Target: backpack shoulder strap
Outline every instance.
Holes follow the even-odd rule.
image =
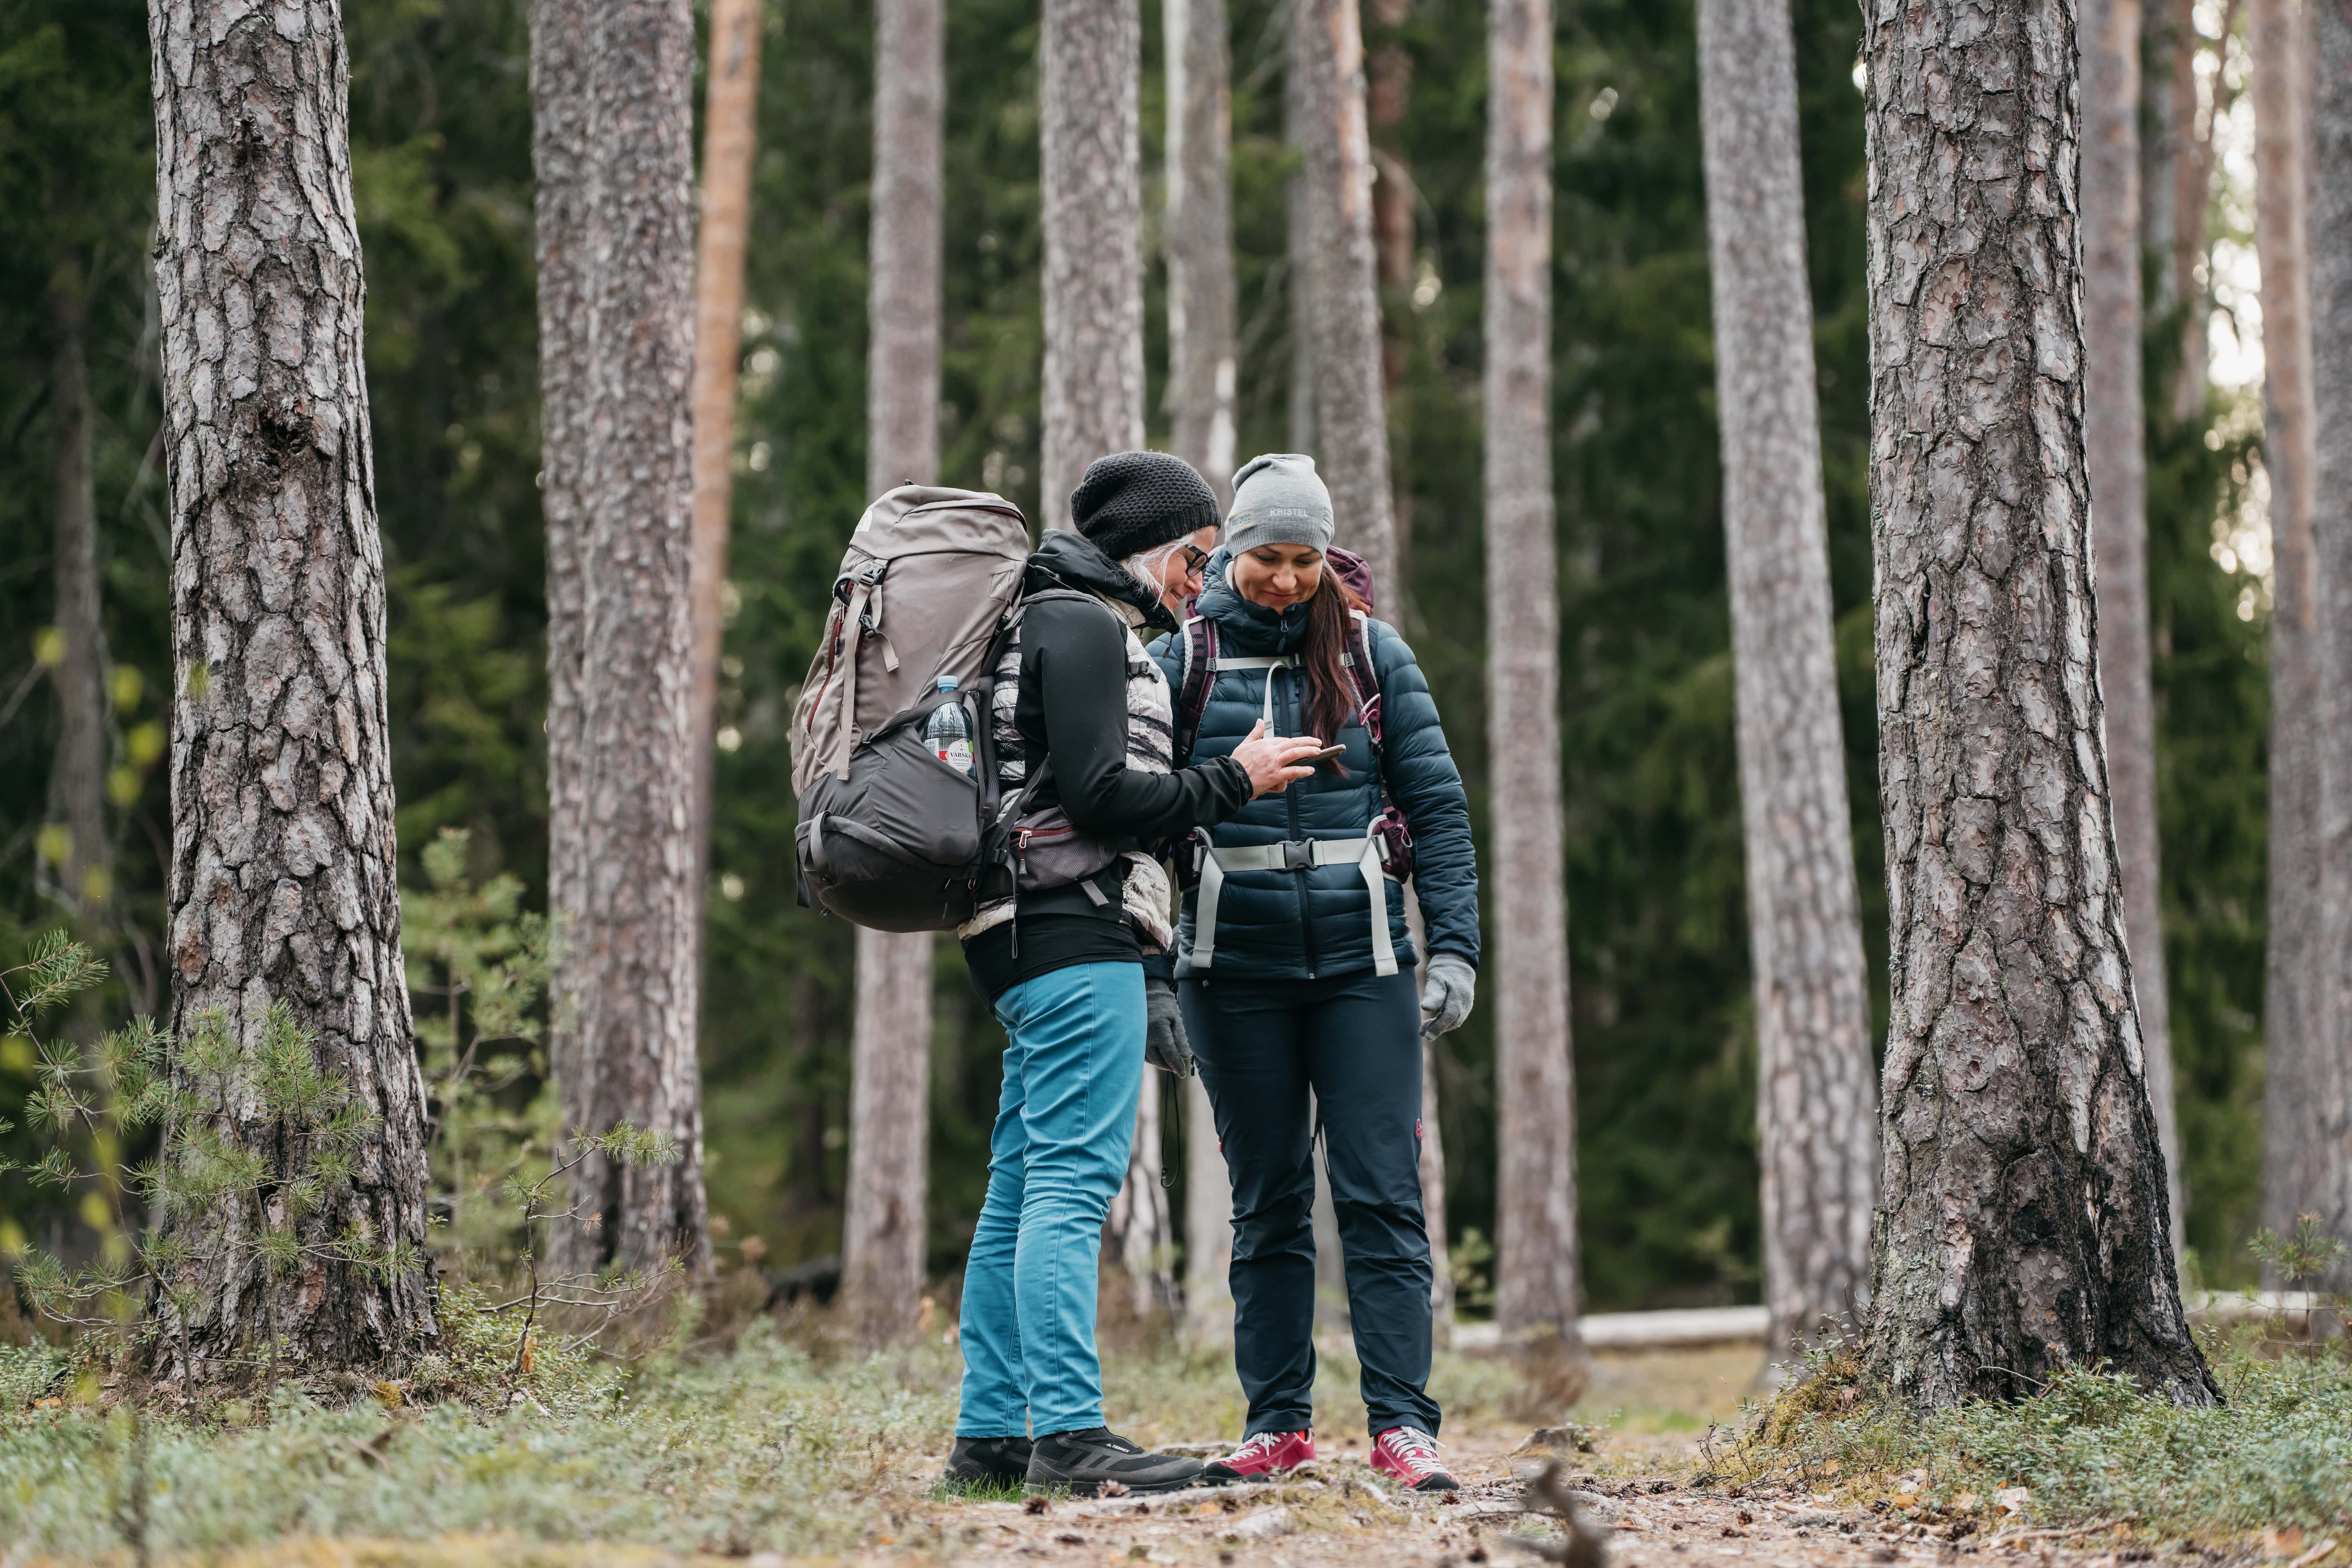
[[[1173,758],[1176,766],[1187,765],[1209,702],[1214,678],[1216,640],[1213,624],[1196,612],[1186,617],[1180,634],[1183,639],[1181,679],[1175,706],[1176,721]]]
[[[1342,658],[1356,697],[1360,715],[1377,752],[1381,742],[1381,695],[1377,669],[1372,660],[1369,619],[1364,612],[1351,609],[1346,649]]]

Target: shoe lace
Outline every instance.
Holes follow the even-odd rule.
[[[1277,1449],[1287,1435],[1275,1432],[1262,1432],[1246,1438],[1233,1457],[1237,1459],[1270,1455]]]
[[[1428,1435],[1412,1427],[1398,1427],[1384,1435],[1382,1439],[1392,1456],[1401,1463],[1420,1472],[1439,1470],[1438,1443]]]

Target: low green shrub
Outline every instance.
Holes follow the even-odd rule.
[[[2023,1487],[2023,1518],[2042,1526],[2127,1521],[2139,1533],[2169,1539],[2237,1534],[2270,1525],[2352,1526],[2352,1359],[2343,1341],[2286,1350],[2249,1331],[2231,1337],[2208,1332],[2205,1348],[2227,1402],[2217,1408],[2187,1408],[2146,1394],[2127,1376],[2089,1369],[2061,1373],[2038,1396],[2011,1404],[1976,1404],[1925,1420],[1892,1407],[1861,1382],[1854,1361],[1837,1350],[1816,1356],[1804,1378],[1755,1414],[1745,1437],[1710,1458],[1722,1479],[1835,1485],[1858,1500],[1896,1493],[1916,1495],[1922,1509],[1992,1517],[1996,1492]]]

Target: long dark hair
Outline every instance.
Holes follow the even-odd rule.
[[[1307,600],[1307,631],[1300,659],[1307,679],[1310,730],[1328,745],[1336,744],[1342,731],[1357,718],[1355,688],[1342,661],[1349,649],[1351,612],[1364,608],[1362,602],[1343,582],[1327,559],[1323,564],[1318,590]]]

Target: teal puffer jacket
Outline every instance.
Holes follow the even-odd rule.
[[[1381,784],[1410,822],[1415,842],[1415,883],[1431,952],[1453,952],[1476,964],[1480,952],[1476,867],[1464,790],[1424,678],[1410,647],[1393,628],[1376,619],[1370,622],[1370,645],[1381,698],[1383,742],[1377,753],[1360,723],[1325,742],[1346,744],[1347,753],[1279,795],[1256,798],[1212,831],[1219,848],[1363,837],[1384,806]],[[1206,971],[1195,970],[1197,890],[1183,899],[1175,973],[1248,979],[1310,979],[1349,974],[1376,966],[1369,889],[1360,867],[1351,863],[1225,872],[1218,900],[1211,963]],[[1270,707],[1276,733],[1305,733],[1308,707],[1302,672],[1277,667],[1217,671],[1190,763],[1231,753]],[[1224,580],[1225,553],[1211,560],[1196,611],[1215,625],[1221,658],[1291,655],[1304,647],[1307,613],[1303,605],[1278,612],[1244,601]],[[1385,918],[1397,963],[1413,964],[1401,884],[1382,877]],[[1162,639],[1153,650],[1181,701],[1186,642],[1181,635]]]

